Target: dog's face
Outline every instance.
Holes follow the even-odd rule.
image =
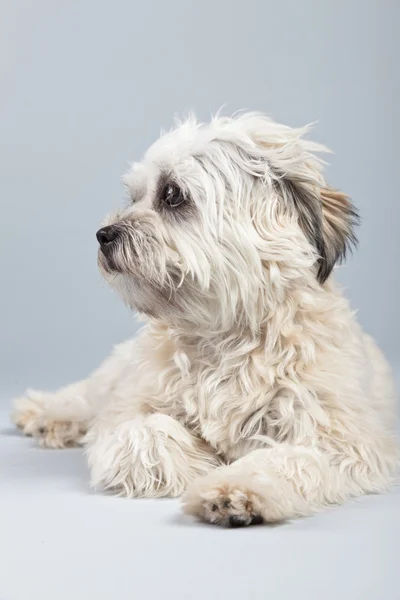
[[[235,324],[247,324],[255,328],[293,282],[305,279],[321,286],[329,275],[336,261],[343,257],[349,244],[354,240],[352,226],[356,215],[345,195],[326,188],[321,169],[321,163],[314,154],[325,149],[300,138],[305,130],[294,130],[275,123],[262,116],[252,114],[234,118],[217,118],[207,125],[201,125],[190,119],[162,137],[149,149],[141,163],[135,164],[125,178],[131,200],[128,207],[109,218],[102,229],[98,231],[100,268],[107,281],[117,290],[128,305],[144,314],[169,321],[182,322],[216,331],[227,330]]]

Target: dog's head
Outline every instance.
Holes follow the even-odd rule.
[[[344,258],[347,250],[355,240],[353,229],[357,215],[347,196],[326,186],[322,173],[322,162],[315,154],[327,150],[322,146],[303,139],[306,129],[296,130],[277,124],[259,114],[247,114],[233,118],[218,117],[205,126],[190,118],[160,138],[147,152],[142,162],[133,165],[125,180],[131,201],[128,207],[109,218],[97,234],[100,245],[99,265],[106,279],[121,295],[128,305],[145,314],[167,320],[184,322],[218,331],[226,330],[239,322],[258,327],[260,322],[293,283],[303,280],[309,285],[324,285],[336,262]]]

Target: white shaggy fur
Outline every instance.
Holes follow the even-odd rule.
[[[235,526],[277,521],[309,513],[359,494],[388,489],[397,470],[398,451],[394,436],[394,390],[389,367],[373,340],[364,334],[329,273],[353,240],[354,211],[346,196],[327,187],[322,172],[322,163],[315,155],[326,149],[303,138],[306,131],[281,126],[256,113],[230,118],[217,117],[205,126],[191,118],[160,138],[125,178],[133,203],[107,220],[108,227],[119,234],[112,243],[103,242],[98,261],[103,274],[128,305],[143,315],[147,323],[135,340],[122,344],[90,378],[52,394],[29,391],[15,402],[14,421],[28,434],[35,435],[43,446],[61,447],[81,442],[86,431],[85,445],[94,484],[128,496],[176,496],[184,493],[184,510],[212,523]]]

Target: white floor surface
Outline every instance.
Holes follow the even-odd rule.
[[[265,526],[226,530],[198,523],[181,515],[179,500],[127,500],[92,492],[88,485],[88,472],[82,450],[40,450],[32,440],[22,436],[8,423],[8,413],[2,410],[0,416],[0,600],[150,600],[161,598],[180,600],[248,599],[369,600],[400,600],[400,487],[383,496],[369,496],[314,517],[273,527]]]

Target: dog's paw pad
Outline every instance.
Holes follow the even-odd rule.
[[[28,390],[23,397],[18,398],[14,402],[14,411],[12,415],[12,419],[15,424],[25,435],[37,438],[40,446],[48,448],[63,448],[80,444],[86,431],[86,423],[76,421],[59,419],[49,416],[49,412],[46,404],[49,398],[48,394],[32,390]]]
[[[194,515],[210,523],[224,526],[237,528],[251,525],[262,524],[264,520],[260,513],[260,508],[261,500],[255,492],[235,482],[217,483],[211,477],[208,485],[206,476],[203,480],[199,480],[192,485],[184,496],[184,509],[187,514]]]
[[[23,396],[14,400],[14,409],[11,418],[14,423],[25,435],[29,436],[34,435],[34,432],[38,425],[37,426],[38,421],[43,413],[46,398],[46,394],[32,390],[27,390]]]

